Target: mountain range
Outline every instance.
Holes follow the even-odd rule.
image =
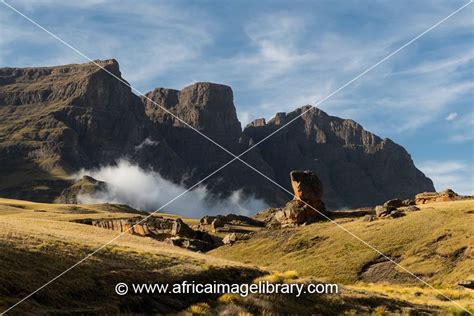
[[[112,164],[124,158],[147,170],[153,170],[166,179],[189,187],[229,161],[232,156],[189,127],[191,126],[236,155],[242,153],[304,112],[301,116],[242,156],[243,160],[291,191],[289,172],[293,170],[313,170],[323,182],[325,203],[330,208],[371,206],[394,197],[413,198],[416,193],[434,190],[432,181],[416,168],[409,154],[402,146],[364,130],[362,126],[352,120],[331,116],[317,108],[307,105],[288,113],[277,113],[271,120],[257,119],[242,129],[233,101],[233,90],[228,86],[206,82],[195,83],[180,90],[158,88],[140,97],[134,94],[126,81],[122,78],[118,62],[112,59],[92,63],[45,67],[0,69],[0,196],[44,202],[52,201],[71,184],[70,176],[81,169],[90,169]],[[239,161],[235,161],[204,182],[210,193],[223,198],[240,189],[244,194],[265,200],[271,206],[281,205],[290,198],[286,193]]]

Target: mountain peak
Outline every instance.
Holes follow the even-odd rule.
[[[366,131],[356,122],[331,116],[316,107],[306,105],[288,113],[280,112],[267,122],[263,119],[255,120],[242,131],[234,106],[232,89],[228,86],[209,82],[197,82],[180,90],[157,88],[141,98],[133,94],[129,86],[120,82],[101,69],[101,67],[120,77],[119,64],[115,59],[52,67],[26,68],[0,68],[0,148],[0,174],[32,166],[47,173],[58,167],[68,172],[112,163],[125,155],[144,167],[156,170],[166,178],[178,182],[188,179],[197,181],[228,161],[229,155],[190,128],[196,129],[233,153],[243,152],[287,123],[293,122],[244,156],[247,162],[282,185],[289,188],[288,173],[296,169],[309,169],[316,172],[327,189],[325,198],[329,207],[373,205],[394,197],[406,198],[422,191],[434,191],[432,182],[417,169],[407,152],[400,146]],[[283,193],[264,179],[255,177],[254,172],[234,163],[219,174],[219,179],[207,185],[211,193],[228,194],[237,190],[253,194],[273,205],[285,199]],[[149,138],[153,144],[137,150]],[[10,188],[13,193],[19,188]]]
[[[208,134],[211,138],[225,142],[230,139],[234,140],[239,138],[241,131],[241,127],[237,117],[236,110],[233,101],[233,93],[231,88],[225,85],[208,82],[198,82],[185,87],[179,91],[171,89],[158,88],[146,94],[146,98],[142,98],[145,105],[147,115],[154,121],[179,126],[183,125],[183,121],[195,128]],[[174,115],[169,115],[171,111]]]
[[[198,82],[183,88],[180,92],[180,103],[187,105],[201,107],[207,107],[218,111],[224,108],[231,108],[235,109],[233,102],[233,91],[229,86],[207,82]]]

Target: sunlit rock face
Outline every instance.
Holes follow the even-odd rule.
[[[326,210],[324,202],[322,201],[323,185],[317,176],[313,172],[308,170],[309,171],[292,171],[290,174],[290,179],[294,194],[294,198],[289,202],[279,211],[275,213],[276,220],[282,225],[297,225],[314,221],[320,219],[324,219]]]
[[[451,189],[447,189],[447,190],[440,192],[425,192],[417,194],[415,198],[415,202],[417,205],[421,204],[425,204],[439,202],[454,201],[462,198],[456,193],[452,190]]]

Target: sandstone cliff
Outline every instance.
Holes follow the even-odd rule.
[[[21,193],[23,198],[46,201],[52,200],[71,184],[64,177],[83,168],[91,168],[113,163],[124,156],[147,169],[153,169],[169,180],[191,185],[233,158],[233,157],[196,133],[161,108],[165,108],[228,149],[232,153],[239,154],[306,109],[302,108],[290,113],[279,113],[267,123],[262,118],[250,124],[242,131],[237,117],[231,87],[210,83],[197,83],[180,90],[158,88],[147,94],[148,99],[135,96],[127,84],[119,81],[92,63],[87,64],[37,68],[0,68],[0,196],[10,196]],[[409,154],[400,146],[366,131],[356,122],[330,116],[316,108],[312,108],[308,113],[256,148],[243,156],[244,160],[291,191],[288,173],[295,169],[312,169],[318,174],[325,188],[324,200],[329,208],[373,205],[394,197],[405,198],[412,197],[418,192],[434,190],[432,183],[414,166]],[[271,205],[279,205],[291,198],[258,174],[236,160],[205,183],[212,193],[224,196],[238,189],[264,199]],[[104,68],[121,78],[118,63],[114,60],[99,61]]]

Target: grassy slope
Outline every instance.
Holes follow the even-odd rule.
[[[13,314],[39,313],[64,310],[71,311],[86,311],[115,313],[119,311],[176,311],[185,308],[191,304],[204,298],[196,296],[129,296],[122,298],[113,293],[116,282],[178,282],[182,280],[198,280],[203,282],[215,280],[228,281],[234,280],[248,281],[260,274],[258,269],[174,247],[146,238],[126,234],[96,255],[68,273],[30,299],[21,304],[13,310]],[[68,220],[80,218],[118,217],[137,216],[132,213],[123,213],[109,205],[91,205],[79,206],[46,204],[4,199],[0,199],[0,310],[3,310],[31,292],[91,252],[116,236],[117,232],[81,224],[72,223]]]
[[[338,219],[340,224],[387,255],[400,259],[400,264],[436,287],[445,289],[453,287],[461,280],[474,279],[473,239],[474,235],[474,200],[423,205],[421,211],[413,212],[402,218],[364,222],[360,219]],[[209,252],[214,256],[258,265],[266,269],[277,271],[296,270],[300,275],[317,277],[326,280],[349,284],[357,283],[358,287],[386,294],[390,291],[380,285],[360,283],[360,274],[368,264],[381,256],[332,223],[317,223],[303,227],[269,231],[262,231],[251,239],[239,242],[231,246],[224,246]],[[424,285],[413,277],[409,277],[406,281],[414,283],[408,287],[404,286],[397,287],[390,285],[393,297],[403,297],[410,301],[415,300],[419,294],[416,289],[410,292],[406,289]],[[448,294],[461,300],[461,303],[474,309],[474,297],[471,290],[460,290],[457,294]],[[426,294],[425,301],[435,305],[436,295],[430,292]],[[436,305],[444,305],[442,297],[437,299]],[[397,272],[403,273],[402,269],[396,268]]]
[[[362,264],[355,263],[357,258],[370,260],[374,258],[355,242],[338,233],[330,223],[319,223],[296,229],[277,230],[269,232],[261,231],[252,239],[214,250],[212,256],[191,252],[164,244],[147,238],[125,235],[65,275],[13,310],[12,314],[36,314],[61,311],[74,312],[105,312],[113,314],[120,312],[172,312],[185,309],[209,313],[234,312],[270,313],[311,312],[337,315],[345,311],[354,311],[359,314],[385,310],[398,311],[409,309],[432,311],[441,308],[452,308],[452,304],[437,298],[436,293],[414,287],[361,284],[345,286],[341,295],[325,296],[306,296],[298,299],[284,295],[276,296],[252,295],[246,298],[223,300],[205,296],[128,295],[120,298],[113,291],[116,282],[179,282],[183,280],[205,282],[217,280],[224,282],[249,281],[262,272],[258,268],[215,256],[223,256],[254,264],[261,264],[272,270],[297,270],[303,279],[310,275],[352,283],[354,273],[349,270]],[[92,251],[116,236],[117,232],[70,222],[75,219],[84,218],[127,217],[137,215],[129,207],[114,205],[69,205],[38,203],[5,199],[0,199],[0,311],[11,305],[69,267]],[[451,237],[439,243],[436,252],[457,247],[468,242],[460,235],[473,236],[465,216],[464,221],[446,222],[446,228],[451,230]],[[418,214],[430,215],[432,210],[428,209],[401,219],[364,223],[357,221],[343,224],[356,227],[367,234],[367,227],[376,235],[395,230],[394,223],[409,219],[419,221]],[[418,253],[427,252],[431,247],[415,248],[426,239],[419,233],[418,238],[409,242],[416,246],[401,245],[406,239],[401,234],[392,234],[393,247],[402,253],[406,247]],[[448,290],[443,291],[464,306],[470,305],[474,297],[465,291]],[[459,267],[442,274],[447,281],[457,275],[465,275],[469,269],[463,260],[458,260]],[[448,205],[458,217],[472,204],[458,204]],[[337,253],[350,246],[361,252],[352,260],[343,254]],[[334,239],[313,238],[317,236],[327,236]],[[328,264],[323,258],[332,254]],[[434,230],[430,236],[438,236],[439,232]],[[190,224],[196,221],[191,219],[184,219]],[[454,217],[443,215],[444,220]],[[319,249],[321,257],[317,255]]]
[[[473,214],[468,211],[474,210],[474,200],[423,205],[421,211],[409,213],[405,217],[394,219],[379,220],[372,222],[364,222],[359,218],[338,220],[342,226],[384,253],[393,257],[401,257],[400,264],[416,274],[422,275],[433,284],[454,284],[458,281],[469,277],[474,278],[472,250],[474,238]],[[261,231],[254,238],[240,242],[232,246],[221,247],[211,252],[215,256],[252,263],[274,270],[295,269],[303,276],[315,276],[339,282],[352,283],[358,280],[359,273],[365,265],[377,259],[380,255],[332,223],[324,222],[301,227],[279,230]]]

